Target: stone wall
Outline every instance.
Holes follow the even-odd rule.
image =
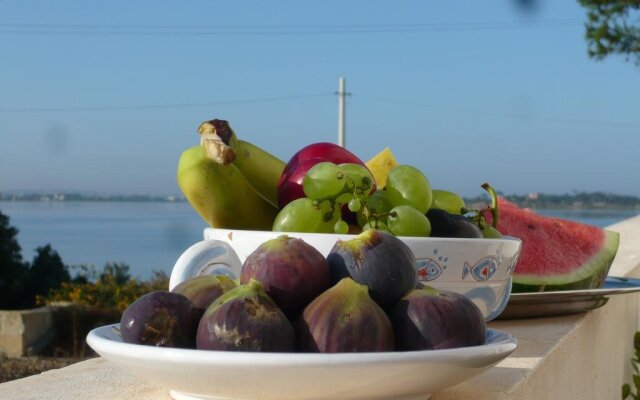
[[[16,357],[35,354],[50,342],[54,335],[52,311],[47,307],[26,310],[0,311],[0,353],[9,357]]]

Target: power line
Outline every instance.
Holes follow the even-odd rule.
[[[151,36],[182,36],[277,35],[316,35],[361,34],[414,33],[452,31],[477,31],[572,27],[583,24],[581,19],[570,18],[530,21],[498,21],[476,22],[377,24],[322,25],[221,25],[217,26],[203,25],[148,25],[64,24],[10,23],[0,23],[0,34],[23,35],[106,35]]]
[[[52,107],[1,108],[0,113],[24,113],[57,112],[92,112],[164,109],[191,108],[213,106],[247,104],[284,101],[314,98],[334,96],[335,92],[307,94],[271,97],[195,103],[152,104],[142,105],[107,106]],[[494,112],[489,110],[485,110],[425,103],[400,100],[363,95],[358,95],[357,98],[381,103],[433,109],[461,113],[503,118],[529,120],[555,123],[574,124],[620,128],[640,128],[640,123],[621,123],[613,121],[586,120],[560,117],[554,117],[524,114]]]
[[[282,101],[332,96],[335,93],[319,93],[317,94],[294,95],[265,98],[260,98],[236,100],[211,102],[193,103],[157,104],[143,105],[113,106],[90,106],[68,107],[39,107],[17,108],[0,108],[0,112],[7,113],[53,112],[79,112],[112,111],[142,110],[159,109],[188,108],[193,108],[209,106],[245,104]]]
[[[582,20],[577,18],[556,18],[558,19],[532,20],[530,22],[512,21],[470,21],[448,22],[412,23],[397,23],[393,24],[385,23],[357,24],[298,24],[288,25],[278,24],[230,25],[218,24],[214,26],[210,24],[204,25],[187,24],[189,25],[169,24],[77,24],[55,23],[26,23],[22,22],[12,23],[0,23],[0,27],[25,27],[68,28],[110,28],[119,29],[123,28],[146,29],[160,28],[181,29],[211,29],[215,28],[228,29],[313,29],[320,28],[324,29],[347,28],[386,28],[409,27],[441,27],[462,26],[471,25],[475,26],[482,25],[525,23],[573,23],[582,22]]]
[[[434,109],[455,112],[488,116],[493,117],[528,120],[557,123],[589,125],[596,125],[605,127],[626,128],[640,128],[640,123],[622,123],[611,121],[602,121],[586,120],[558,117],[552,117],[524,114],[495,112],[484,110],[438,105],[407,101],[400,101],[392,99],[358,95],[358,98],[384,103],[405,106],[409,106]]]

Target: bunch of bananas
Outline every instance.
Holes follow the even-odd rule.
[[[178,185],[191,205],[210,226],[217,228],[256,230],[271,230],[275,218],[278,212],[277,201],[277,185],[286,163],[257,146],[239,139],[226,121],[216,119],[202,123],[198,129],[201,140],[199,145],[187,149],[180,156],[177,175]]]

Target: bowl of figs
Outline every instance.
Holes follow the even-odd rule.
[[[511,292],[512,274],[523,244],[519,238],[505,236],[496,238],[416,237],[396,236],[393,242],[402,244],[401,249],[408,248],[413,257],[415,272],[418,282],[435,288],[457,292],[472,300],[480,310],[486,321],[494,320],[505,308]],[[404,254],[402,250],[387,246],[381,238],[391,236],[380,230],[371,230],[377,234],[364,233],[358,234],[342,234],[260,231],[229,229],[205,228],[204,239],[188,248],[178,259],[172,271],[170,283],[171,287],[194,276],[210,274],[226,274],[233,279],[240,278],[243,265],[253,252],[264,243],[284,235],[300,239],[315,248],[326,258],[336,258],[330,254],[344,252],[344,248],[350,248],[357,257],[365,256],[380,264],[394,263],[394,257]],[[383,285],[397,286],[396,282],[387,281],[386,277],[375,277]],[[333,267],[334,281],[341,275]]]
[[[517,239],[486,239],[482,245],[464,240],[400,237],[372,228],[357,235],[291,234],[207,229],[204,241],[189,248],[176,263],[167,290],[148,292],[127,307],[119,323],[91,330],[86,341],[98,354],[150,383],[166,388],[174,399],[424,399],[431,393],[468,380],[500,362],[516,349],[517,340],[507,333],[487,327],[489,307],[479,308],[473,289],[503,285],[503,291],[493,296],[508,298],[511,272],[521,245]],[[499,298],[482,300],[479,304],[502,302]]]

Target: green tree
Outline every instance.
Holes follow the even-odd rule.
[[[9,217],[0,212],[0,309],[14,309],[28,307],[29,302],[24,295],[25,284],[28,276],[28,266],[22,261],[21,248],[17,240],[18,231],[15,227],[11,226]]]
[[[30,299],[35,303],[36,296],[43,296],[47,295],[49,291],[60,287],[63,282],[69,282],[71,279],[68,270],[58,253],[48,244],[36,249],[36,253],[29,269],[29,286],[28,290]]]
[[[587,9],[586,37],[588,45],[588,55],[594,59],[601,60],[612,54],[624,55],[629,60],[635,60],[635,64],[640,66],[640,0],[578,0],[580,4]]]

